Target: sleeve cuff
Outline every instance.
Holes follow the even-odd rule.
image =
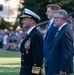
[[[39,74],[41,70],[41,67],[33,66],[32,67],[32,73],[37,74]]]

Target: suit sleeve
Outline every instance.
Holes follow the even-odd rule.
[[[66,33],[65,32],[63,36],[62,37],[62,41],[61,39],[62,43],[61,42],[62,46],[62,52],[61,61],[60,70],[66,72],[68,67],[68,63],[69,63],[72,56],[73,44],[73,39],[71,33],[70,34]]]

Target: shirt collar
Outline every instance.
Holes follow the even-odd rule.
[[[30,28],[27,32],[28,36],[29,35],[31,31],[36,27],[34,26]]]
[[[53,19],[50,20],[50,26],[53,22]]]
[[[60,31],[64,25],[65,26],[67,23],[68,22],[65,23],[61,26],[60,26],[58,30]]]
[[[53,22],[53,20],[52,18],[49,22],[49,24],[48,29],[49,29]]]

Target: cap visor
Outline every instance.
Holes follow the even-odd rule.
[[[31,18],[31,16],[27,15],[23,15],[19,17],[21,18],[19,19],[27,18]]]

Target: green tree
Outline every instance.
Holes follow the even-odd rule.
[[[46,11],[46,5],[53,3],[60,5],[62,9],[64,9],[69,13],[74,11],[74,7],[73,9],[74,5],[74,1],[73,3],[74,0],[24,0],[24,3],[21,4],[24,6],[22,9],[18,9],[22,12],[24,8],[28,8],[35,12],[36,13],[41,17],[41,21],[43,21],[47,20],[45,13]]]
[[[46,19],[46,14],[45,16],[46,9],[46,5],[47,5],[49,1],[47,0],[25,0],[23,4],[24,7],[21,9],[21,13],[22,12],[24,8],[27,8],[33,11],[38,14],[41,18],[42,20],[41,21],[47,20]]]
[[[5,21],[3,20],[4,19],[0,20],[0,29],[6,29],[4,28],[9,29],[9,27],[10,23]]]
[[[49,0],[49,3],[54,3],[60,5],[62,9],[64,9],[69,13],[74,11],[74,7],[73,9],[74,5],[74,1],[73,3],[74,0]]]

